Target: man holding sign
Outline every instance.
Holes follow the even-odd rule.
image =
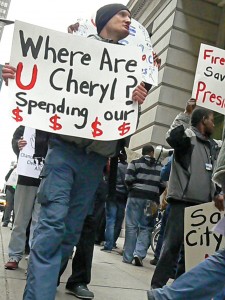
[[[123,146],[128,146],[129,141],[129,137],[123,140],[103,141],[99,141],[63,135],[54,135],[50,138],[49,145],[49,150],[45,161],[45,165],[41,174],[42,178],[38,195],[38,200],[41,205],[39,223],[35,231],[33,243],[31,248],[27,281],[23,299],[28,300],[54,300],[55,296],[58,276],[61,264],[63,265],[68,258],[79,239],[85,217],[90,211],[93,204],[93,197],[102,176],[102,171],[108,157],[117,155]],[[96,17],[97,35],[92,38],[100,41],[117,44],[119,40],[126,37],[129,33],[130,18],[130,13],[126,6],[119,4],[111,4],[103,7],[98,10]],[[139,104],[143,103],[147,95],[147,91],[142,83],[137,85],[132,94],[132,100]],[[16,70],[10,66],[5,66],[2,71],[5,82],[10,78],[14,78]]]
[[[188,272],[182,275],[169,286],[148,291],[148,300],[162,300],[171,299],[176,300],[191,299],[206,300],[210,299],[219,300],[223,300],[225,296],[224,281],[225,283],[225,250],[223,249],[210,256]],[[214,171],[213,180],[215,182],[222,187],[223,194],[225,194],[225,143],[223,142],[218,158],[216,167]],[[215,204],[220,211],[224,211],[224,197],[220,197]],[[224,218],[218,223],[221,223],[220,233],[225,235]]]
[[[196,108],[196,100],[192,98],[188,100],[184,113],[180,113],[175,119],[167,134],[167,141],[174,150],[174,157],[172,163],[170,178],[168,186],[168,190],[167,199],[170,204],[170,211],[165,231],[165,238],[159,260],[152,278],[151,285],[153,289],[163,287],[167,282],[173,273],[173,269],[177,262],[180,252],[181,256],[177,269],[176,278],[180,276],[185,270],[183,245],[184,239],[184,212],[186,207],[209,202],[213,200],[218,202],[223,196],[219,195],[214,184],[211,181],[212,173],[217,156],[218,148],[217,143],[210,138],[214,129],[214,117],[213,112],[204,108]],[[191,127],[189,124],[191,121]]]

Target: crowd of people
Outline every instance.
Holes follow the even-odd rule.
[[[93,299],[95,294],[87,288],[91,278],[91,272],[94,249],[94,244],[104,242],[102,250],[110,253],[115,247],[125,218],[125,238],[121,261],[142,268],[149,246],[157,212],[162,204],[160,199],[166,198],[166,205],[154,259],[150,263],[156,266],[151,282],[151,288],[147,293],[148,300],[180,299],[223,299],[225,250],[221,251],[210,257],[190,271],[185,274],[184,237],[184,208],[213,201],[220,211],[225,210],[223,205],[225,186],[224,174],[225,170],[225,144],[220,151],[218,144],[211,138],[214,128],[214,115],[212,111],[196,107],[196,100],[191,98],[187,102],[184,112],[179,114],[175,119],[167,133],[166,141],[174,151],[164,167],[160,159],[155,157],[154,148],[149,142],[142,147],[142,157],[127,162],[125,147],[129,146],[130,137],[118,140],[104,142],[45,132],[36,129],[35,156],[45,158],[45,163],[40,175],[40,179],[19,175],[16,187],[7,186],[8,200],[13,194],[14,204],[14,222],[8,249],[9,259],[5,265],[5,269],[16,270],[23,256],[26,244],[26,234],[29,230],[29,253],[26,285],[23,300],[54,300],[57,287],[76,246],[72,261],[72,273],[66,284],[66,290],[80,299]],[[131,21],[131,14],[127,7],[121,4],[110,4],[100,8],[96,15],[97,34],[90,37],[100,42],[116,44],[128,35]],[[12,147],[17,156],[28,142],[23,138],[24,126],[19,126],[12,137]],[[140,82],[133,91],[131,99],[141,105],[145,100],[151,85]],[[7,86],[9,79],[15,79],[16,68],[7,64],[2,69],[2,76]],[[160,58],[154,54],[154,62],[160,67]],[[70,25],[67,32],[72,33],[78,27]],[[176,279],[171,286],[166,284],[170,278]],[[6,217],[2,226],[9,224]]]

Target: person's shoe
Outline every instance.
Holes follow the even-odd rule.
[[[151,265],[155,265],[156,266],[158,262],[158,260],[155,256],[154,259],[150,260],[150,263]]]
[[[12,258],[8,259],[10,260],[5,264],[5,269],[14,270],[16,270],[18,267],[19,262],[16,260]]]
[[[2,226],[3,227],[8,227],[8,224],[7,223],[3,223]]]
[[[143,263],[141,258],[137,255],[134,255],[134,257],[135,265],[138,266],[143,267]]]
[[[101,248],[100,250],[108,253],[111,253],[111,250],[105,248]]]
[[[80,299],[93,299],[94,297],[94,293],[88,290],[87,285],[83,284],[78,284],[80,285],[76,285],[72,287],[66,286],[66,289],[68,294],[71,294],[75,296]]]
[[[151,290],[147,291],[148,300],[155,300],[155,298],[153,294],[153,292],[154,291]]]

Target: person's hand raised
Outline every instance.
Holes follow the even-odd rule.
[[[196,106],[196,99],[192,98],[190,98],[187,102],[186,107],[184,112],[189,115],[191,115]]]

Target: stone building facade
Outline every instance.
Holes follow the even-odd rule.
[[[165,134],[176,115],[184,109],[186,101],[191,97],[200,44],[203,43],[215,46],[224,49],[225,43],[225,0],[130,0],[127,5],[135,19],[145,26],[151,36],[154,51],[159,55],[162,60],[162,64],[159,71],[159,83],[157,87],[153,87],[145,102],[142,106],[142,113],[141,118],[137,132],[131,139],[130,148],[135,151],[139,152],[143,145],[150,142],[155,146],[160,145],[168,146],[165,139]],[[215,138],[220,139],[222,138],[224,118],[222,114],[216,114],[216,127]]]

